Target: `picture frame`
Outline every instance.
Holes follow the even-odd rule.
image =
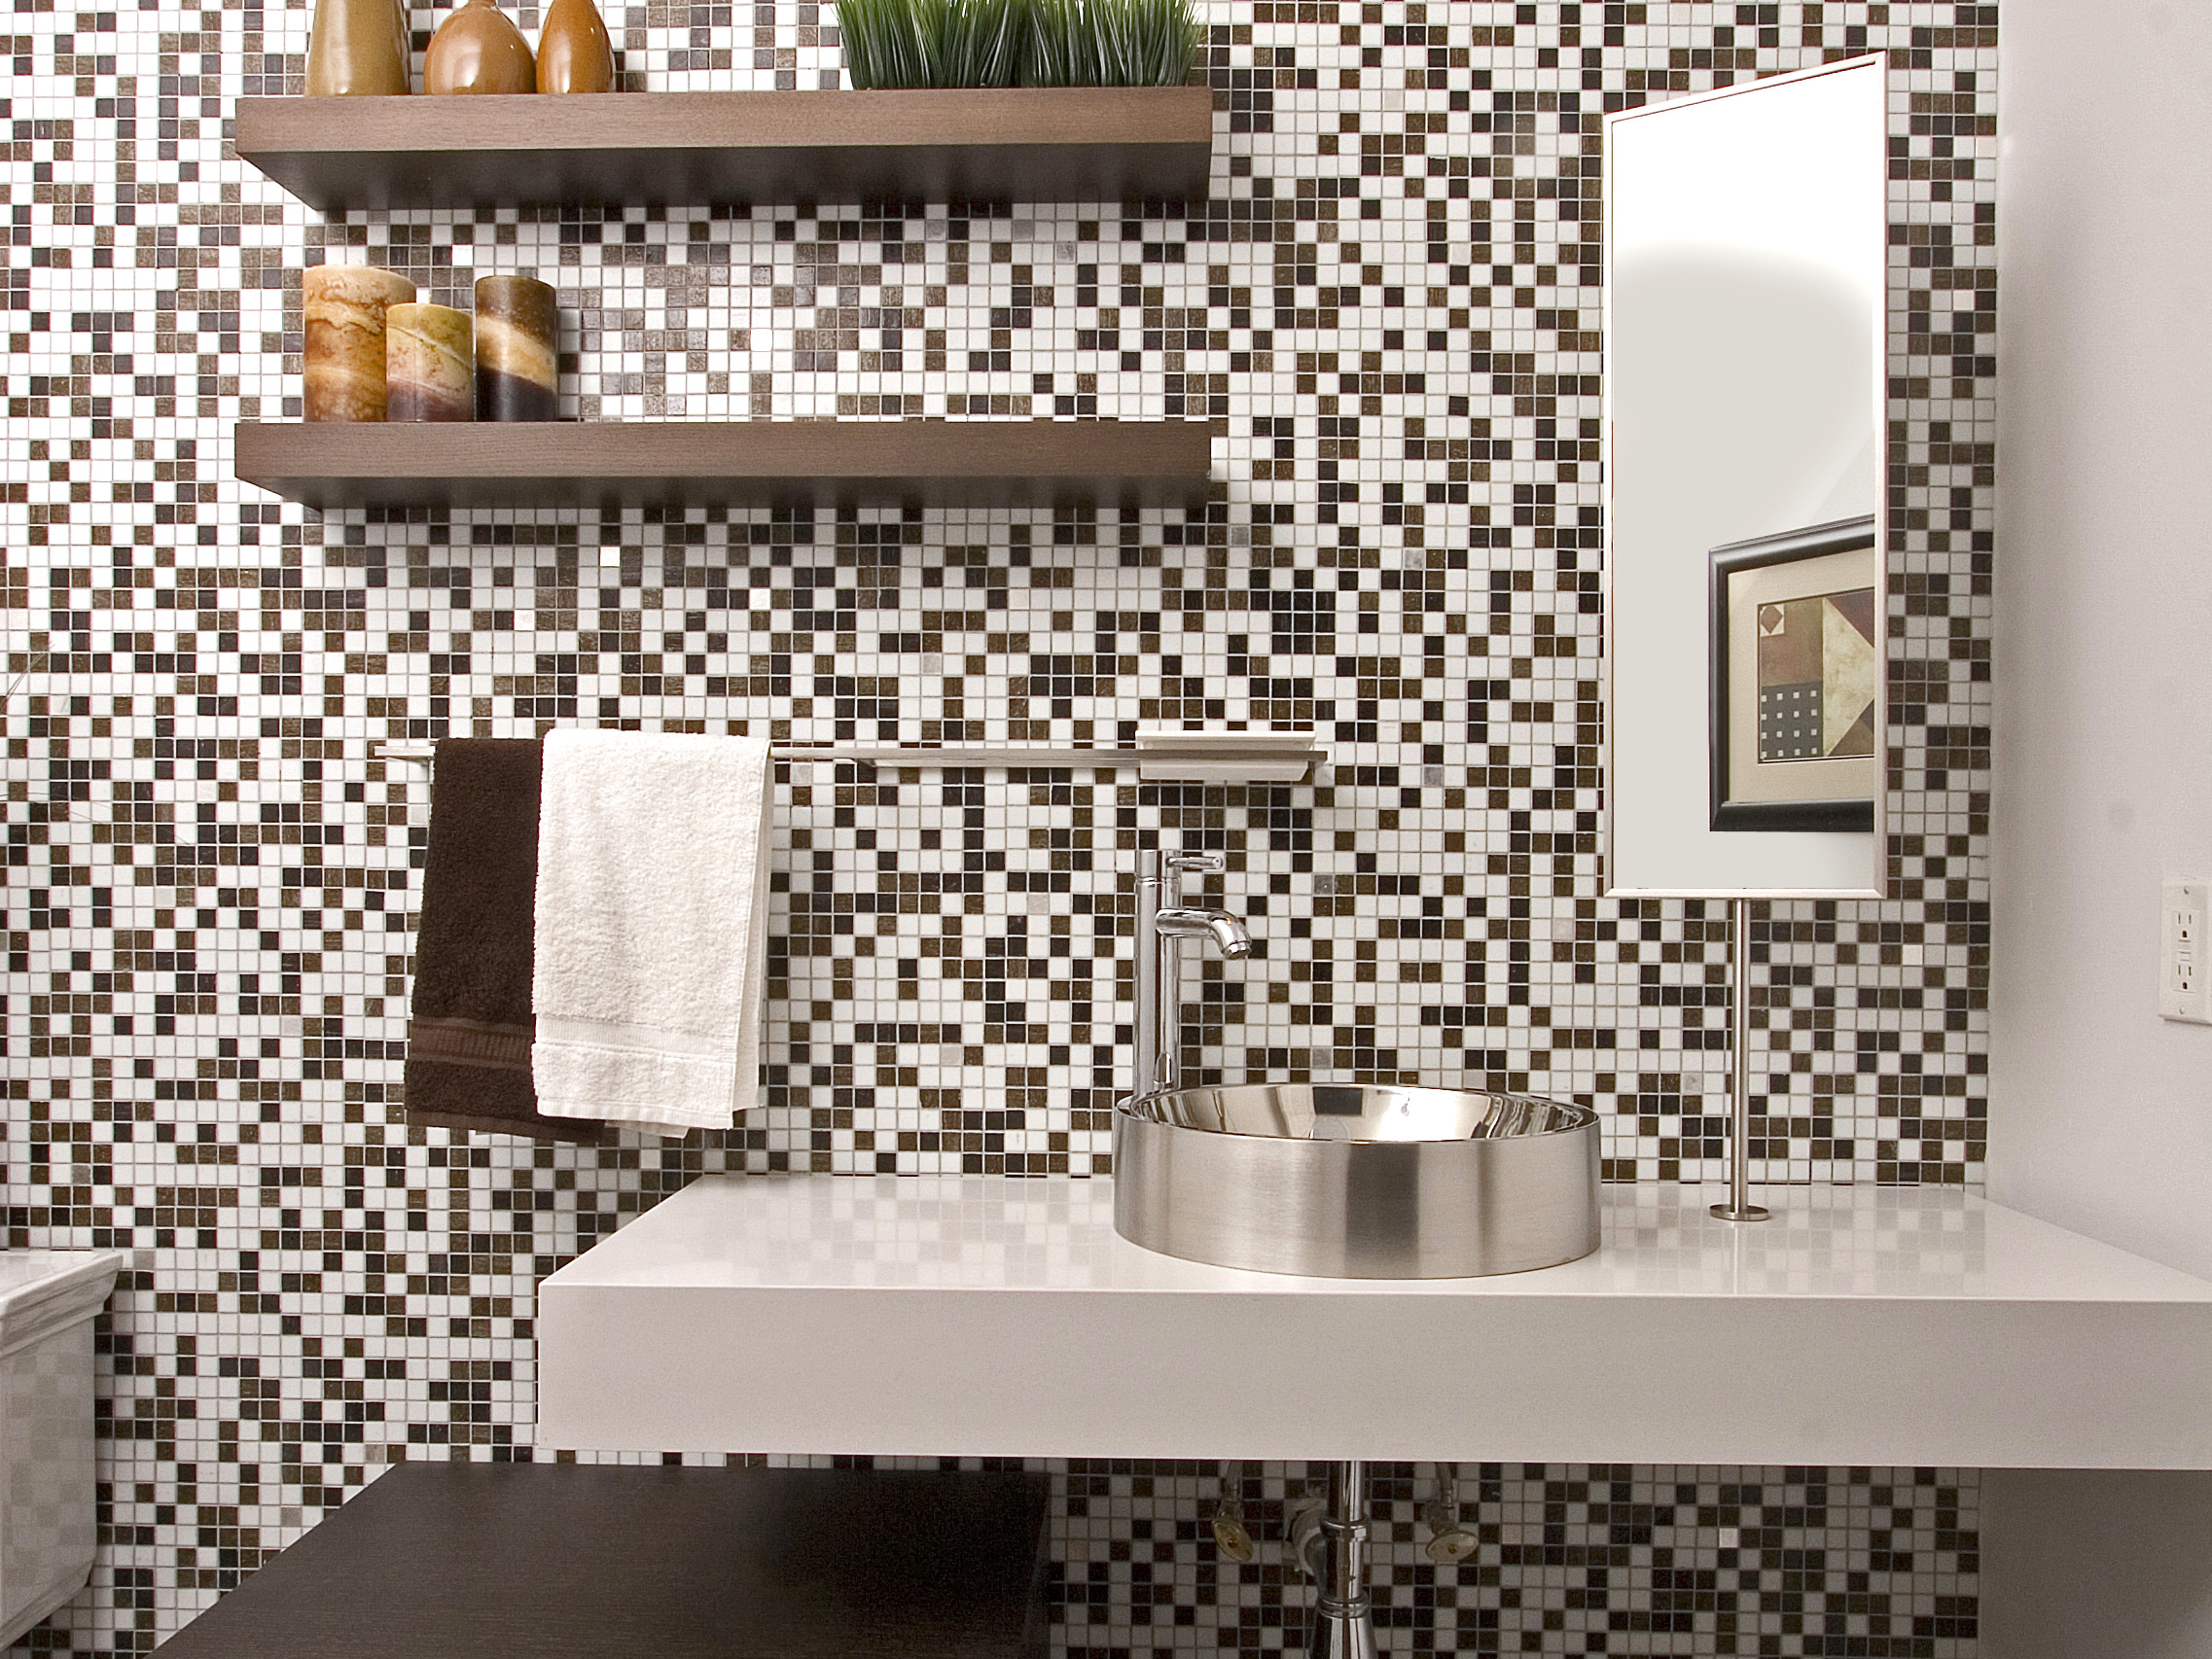
[[[1710,828],[1730,831],[1872,831],[1885,751],[1884,605],[1874,517],[1871,514],[1713,547],[1708,554]]]

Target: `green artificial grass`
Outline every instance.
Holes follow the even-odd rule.
[[[930,77],[931,32],[920,14],[926,5],[942,5],[944,0],[838,0],[838,16],[846,71],[854,88],[860,89],[925,87],[937,84]]]
[[[838,0],[838,18],[848,75],[855,88],[1034,86],[1169,86],[1187,82],[1203,38],[1188,0]]]

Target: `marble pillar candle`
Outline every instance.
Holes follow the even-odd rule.
[[[558,319],[555,290],[533,278],[516,275],[480,276],[476,284],[476,410],[480,420],[508,422],[548,421],[556,418]]]
[[[385,319],[387,420],[393,422],[462,422],[474,419],[474,365],[472,321],[467,312],[432,303],[411,303],[390,306]]]
[[[388,307],[415,300],[411,281],[375,267],[325,265],[304,269],[302,280],[304,328],[304,416],[307,421],[378,422],[387,417],[385,320]]]

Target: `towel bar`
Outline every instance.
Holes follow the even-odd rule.
[[[1139,733],[1136,746],[1062,747],[1011,745],[923,746],[848,744],[773,746],[770,757],[779,761],[838,761],[932,768],[1139,768],[1143,781],[1232,784],[1299,781],[1329,755],[1313,734],[1299,732],[1168,732]],[[371,758],[428,764],[436,751],[434,743],[391,740],[370,743]]]

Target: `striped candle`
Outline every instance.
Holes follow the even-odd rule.
[[[556,418],[558,317],[555,289],[533,278],[517,275],[481,276],[476,283],[476,409],[479,420],[508,422],[548,421]]]

